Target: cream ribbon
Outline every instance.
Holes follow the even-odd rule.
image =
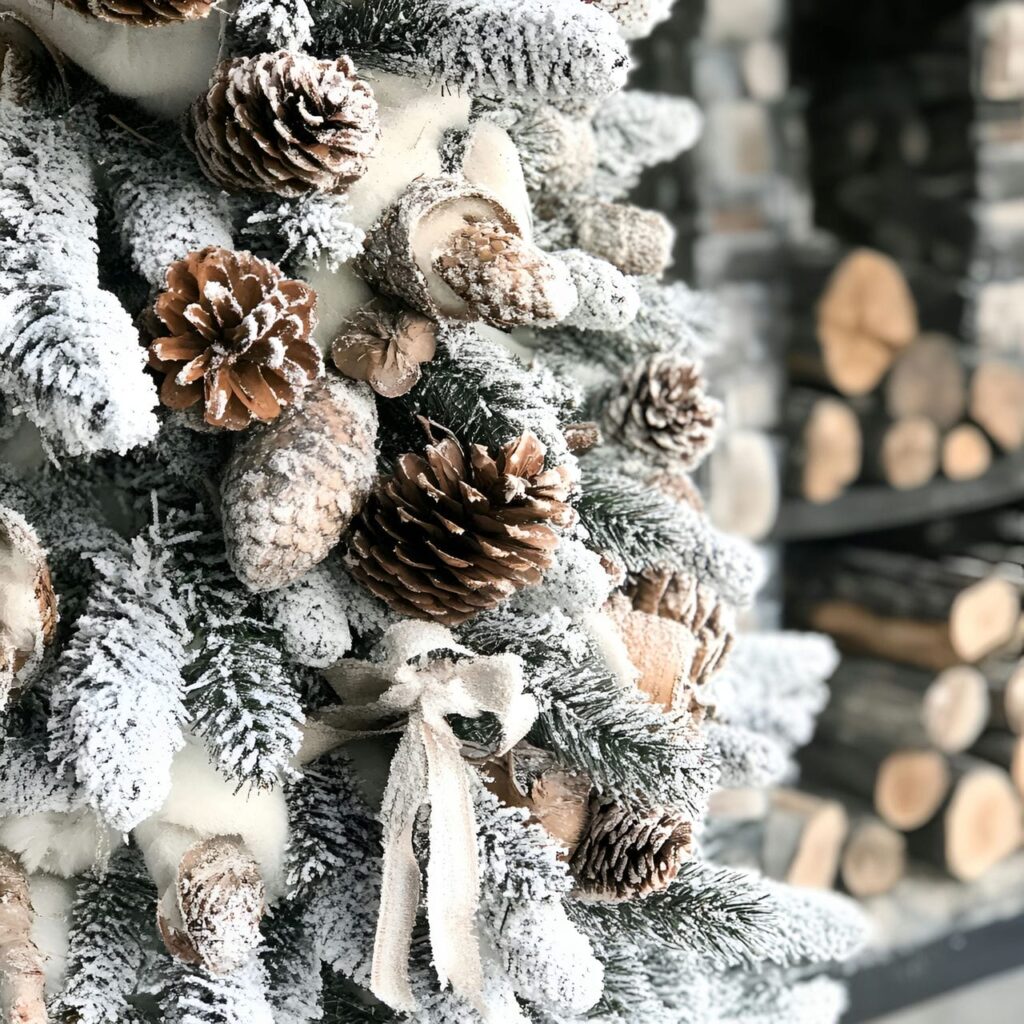
[[[505,753],[526,734],[538,714],[535,700],[524,693],[521,661],[514,655],[478,656],[456,643],[448,629],[430,622],[405,621],[389,629],[381,643],[384,661],[371,663],[346,658],[324,674],[345,704],[328,709],[309,722],[299,760],[305,763],[349,738],[400,730],[403,734],[391,764],[381,810],[383,829],[383,870],[381,898],[371,969],[371,991],[393,1009],[410,1013],[418,1008],[410,984],[408,965],[412,935],[421,894],[421,876],[412,844],[417,811],[426,803],[430,808],[426,906],[433,961],[443,987],[447,984],[487,1019],[492,1016],[483,1000],[481,955],[474,922],[479,898],[476,824],[469,782],[460,744],[445,717],[450,714],[473,718],[487,711],[496,715],[504,731],[498,754]],[[450,652],[464,660],[429,658],[437,651]]]

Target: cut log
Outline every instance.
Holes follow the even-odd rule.
[[[866,741],[859,746],[822,738],[801,751],[799,759],[808,780],[826,784],[842,791],[849,792],[868,802],[887,824],[901,830],[918,828],[932,818],[946,796],[950,785],[950,776],[945,757],[935,750],[900,748],[894,749],[876,741]]]
[[[833,548],[809,547],[791,557],[790,590],[795,615],[800,615],[800,608],[829,602],[826,617],[835,636],[853,650],[934,668],[944,668],[959,662],[973,663],[1011,643],[1017,635],[1021,616],[1019,569],[994,565],[982,559],[961,557],[931,558],[902,551],[847,545]],[[895,625],[912,642],[917,631],[906,623],[930,626],[937,648],[931,653],[914,649],[903,655],[890,649],[890,637],[872,635],[871,631],[884,619],[906,620]],[[817,621],[814,628],[822,628],[821,613],[812,611],[804,619]],[[871,614],[864,616],[851,611],[854,605]],[[841,612],[850,613],[848,623],[843,621]]]
[[[968,666],[956,666],[935,674],[891,662],[860,658],[846,658],[830,679],[831,700],[819,720],[819,729],[823,734],[853,745],[875,739],[894,746],[935,747],[950,753],[966,750],[981,734],[989,719],[988,687],[984,677],[978,670]]]
[[[779,504],[779,451],[770,436],[755,430],[731,431],[717,443],[708,460],[708,511],[714,524],[725,532],[758,541],[769,533],[776,521]]]
[[[990,698],[990,722],[996,729],[1004,729],[1017,734],[1024,734],[1024,659],[989,659],[982,663],[979,667],[986,679]]]
[[[711,795],[708,814],[711,819],[727,819],[735,822],[764,820],[768,813],[770,804],[768,792],[764,789],[749,787],[728,789],[718,789]]]
[[[992,446],[983,432],[974,424],[962,423],[949,430],[942,440],[940,462],[943,475],[952,480],[968,480],[980,478],[988,471],[992,463],[993,455]]]
[[[1010,732],[992,730],[981,736],[972,750],[972,754],[1005,770],[1008,774],[1019,794],[1024,795],[1024,737]]]
[[[950,763],[952,783],[947,797],[937,814],[924,826],[908,835],[908,847],[912,856],[933,863],[961,881],[973,881],[1018,848],[1021,842],[1021,801],[1006,771],[983,761],[960,755]]]
[[[862,439],[858,418],[848,404],[841,399],[807,389],[792,389],[786,398],[786,427],[789,444],[787,472],[787,490],[811,502],[822,503],[834,500],[860,475],[862,461]]]
[[[884,400],[887,413],[895,420],[907,417],[924,416],[944,429],[950,428],[963,417],[966,407],[966,377],[959,350],[955,341],[947,335],[930,332],[921,335],[897,358],[888,376],[884,390]]]
[[[829,380],[844,395],[864,395],[875,388],[900,351],[909,345],[918,334],[917,308],[906,281],[898,265],[888,257],[870,249],[857,249],[846,256],[834,271],[817,307],[817,334]]]
[[[840,859],[840,880],[845,891],[858,898],[877,896],[890,891],[904,875],[906,866],[906,839],[901,833],[873,815],[854,819]]]
[[[907,490],[922,486],[934,478],[939,469],[941,437],[939,429],[933,421],[923,416],[909,416],[891,422],[869,421],[864,426],[864,479],[871,481],[880,481],[900,490]]]
[[[1024,446],[1024,369],[1018,363],[1006,360],[988,359],[977,366],[971,378],[968,405],[969,417],[980,425],[1003,451],[1015,451]]]
[[[796,885],[814,888],[829,888],[833,886],[848,825],[847,815],[839,802],[795,790],[779,789],[772,794],[771,806],[765,826],[762,860],[765,873],[769,876]]]

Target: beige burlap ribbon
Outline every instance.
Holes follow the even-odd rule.
[[[416,817],[422,805],[430,806],[426,909],[433,959],[442,987],[447,983],[487,1019],[492,1016],[482,997],[482,964],[475,922],[479,891],[475,817],[468,776],[460,745],[445,716],[475,717],[487,711],[497,716],[503,731],[500,753],[507,751],[527,733],[538,712],[533,698],[523,693],[522,663],[515,655],[478,656],[457,644],[448,629],[433,623],[406,621],[390,629],[381,643],[384,659],[381,663],[344,659],[325,674],[344,702],[308,722],[300,759],[304,762],[347,739],[390,731],[403,732],[391,765],[381,809],[383,828],[383,861],[381,901],[371,968],[371,988],[375,996],[398,1011],[411,1012],[418,1008],[410,984],[408,965],[412,934],[421,895],[421,876],[412,844]]]

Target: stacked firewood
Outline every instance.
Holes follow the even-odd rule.
[[[885,877],[898,876],[889,863],[903,845],[879,826],[903,834],[909,855],[939,866],[958,879],[972,880],[1020,846],[1024,784],[1024,576],[1019,549],[996,533],[1000,521],[1005,539],[1022,530],[1023,520],[1006,512],[935,523],[926,528],[877,534],[867,540],[793,547],[788,554],[788,612],[796,622],[831,634],[846,656],[830,682],[831,699],[820,720],[814,741],[801,754],[801,784],[834,797],[877,820],[870,833],[888,853],[872,852],[872,863],[886,861]],[[818,841],[819,855],[840,866],[845,830],[837,825],[829,842]],[[843,884],[858,895],[861,884],[842,875]]]

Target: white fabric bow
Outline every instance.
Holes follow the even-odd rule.
[[[405,621],[391,628],[382,639],[383,662],[344,659],[324,674],[345,704],[327,710],[308,723],[300,760],[306,762],[349,738],[390,731],[404,732],[391,764],[381,810],[383,829],[383,879],[371,974],[371,991],[393,1009],[410,1013],[418,1007],[410,986],[408,964],[412,934],[420,899],[421,877],[413,846],[414,821],[421,806],[430,806],[429,849],[427,872],[427,917],[434,964],[443,987],[447,983],[487,1019],[489,1015],[483,999],[481,954],[474,924],[479,896],[475,814],[460,744],[445,716],[475,717],[487,711],[496,715],[502,727],[501,754],[523,738],[537,716],[535,699],[523,692],[522,662],[514,655],[477,656],[457,643],[447,628],[431,622]],[[430,652],[446,652],[431,661]]]

